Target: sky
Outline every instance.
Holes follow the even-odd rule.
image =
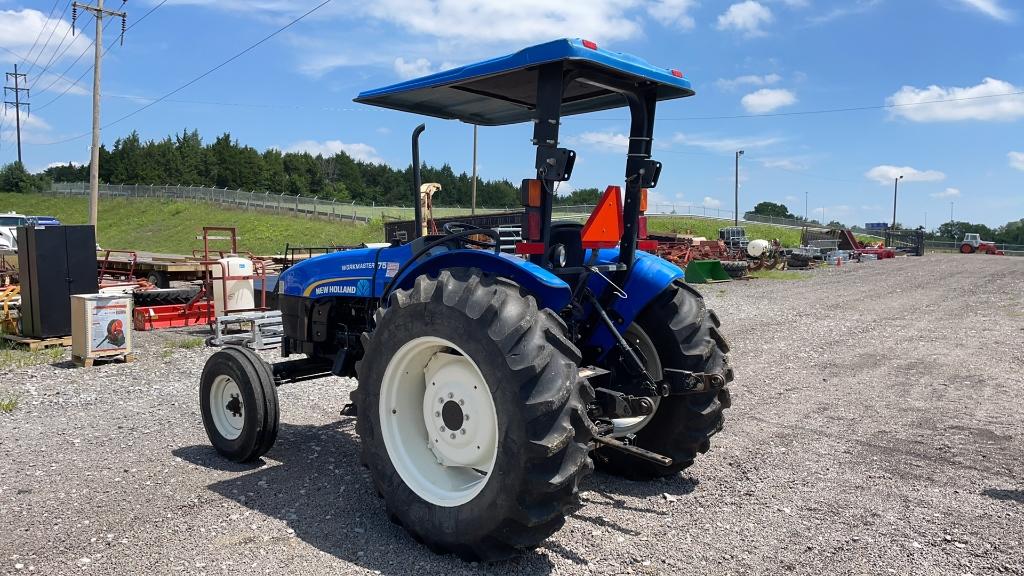
[[[894,178],[900,176],[897,221],[934,228],[952,217],[994,226],[1024,218],[1024,93],[1024,67],[1024,3],[1008,0],[585,0],[377,0],[373,2],[330,1],[290,27],[192,83],[187,84],[320,4],[321,0],[136,0],[126,4],[128,32],[119,46],[120,20],[108,19],[102,73],[102,141],[108,146],[134,129],[145,139],[158,139],[184,129],[198,129],[208,143],[224,131],[251,147],[330,153],[342,150],[357,158],[401,167],[409,165],[409,133],[424,118],[352,103],[360,91],[500,55],[559,37],[586,37],[606,49],[636,54],[655,65],[682,70],[698,94],[658,105],[654,157],[665,164],[651,203],[733,208],[735,151],[741,149],[739,208],[745,212],[761,201],[783,202],[795,214],[854,224],[892,220]],[[70,2],[0,0],[0,69],[27,73],[32,114],[23,123],[24,163],[34,172],[54,163],[89,161],[93,17],[81,12],[72,35]],[[624,109],[563,118],[562,143],[579,153],[572,180],[561,188],[603,187],[623,181],[628,117]],[[517,181],[534,173],[530,125],[479,128],[478,168],[483,178]],[[457,172],[472,170],[472,126],[427,118],[421,157],[430,164],[449,163]],[[15,160],[13,109],[0,119],[0,165]],[[117,9],[122,2],[107,0],[106,8]],[[152,101],[189,84],[160,102]]]

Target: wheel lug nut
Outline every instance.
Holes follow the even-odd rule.
[[[439,429],[440,432],[444,432],[446,430],[445,426],[442,425]]]
[[[468,421],[470,418],[471,417],[467,414],[464,414],[464,420]]]
[[[462,399],[460,399],[459,402],[460,405],[465,405],[465,401]]]
[[[441,415],[442,414],[438,411],[435,411],[435,417],[440,417]]]
[[[443,404],[444,403],[444,399],[443,398],[439,398],[439,400],[438,398],[439,404]]]
[[[466,434],[466,430],[463,428],[464,429],[460,429],[460,434],[464,435]]]
[[[450,435],[450,439],[454,440],[456,437],[455,433],[451,433]]]
[[[448,398],[451,399],[454,397],[454,394],[450,392],[448,394]]]

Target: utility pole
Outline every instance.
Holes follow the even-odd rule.
[[[102,31],[103,27],[103,18],[107,16],[116,16],[122,19],[121,41],[122,45],[125,29],[126,13],[104,9],[102,0],[96,0],[96,6],[76,2],[72,3],[72,24],[73,30],[79,7],[95,15],[95,25],[92,112],[92,139],[90,163],[90,224],[96,227],[98,223],[98,195],[100,128],[100,108],[101,94],[100,90],[101,68],[101,59],[103,51]]]
[[[808,219],[808,197],[809,193],[805,190],[805,221],[809,220]]]
[[[952,200],[950,203],[950,223],[952,224],[954,220],[953,215],[954,203]]]
[[[737,150],[735,157],[735,187],[734,191],[735,195],[735,202],[734,206],[735,210],[734,217],[734,226],[738,226],[738,201],[739,179],[739,158],[744,154],[744,150]]]
[[[24,92],[27,99],[29,96],[29,89],[20,87],[19,80],[26,82],[26,74],[22,73],[18,73],[17,64],[15,64],[13,73],[10,72],[6,73],[7,82],[13,79],[14,87],[9,87],[5,86],[4,91],[5,98],[9,92],[13,92],[14,98],[13,102],[5,100],[4,102],[5,106],[15,108],[18,163],[23,167],[20,124],[20,112],[22,106],[29,107],[29,103],[21,101],[21,93]]]
[[[477,184],[477,154],[478,132],[478,126],[474,124],[473,127],[473,148],[471,192],[471,214],[475,216]]]
[[[896,221],[897,195],[898,191],[898,183],[903,177],[903,175],[900,175],[894,179],[894,191],[893,212],[892,227],[895,231]]]

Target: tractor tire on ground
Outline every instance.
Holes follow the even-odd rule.
[[[279,422],[278,398],[270,365],[252,350],[243,347],[229,346],[211,356],[205,364],[201,378],[199,398],[204,427],[213,446],[221,454],[234,462],[250,462],[264,455],[273,445],[277,437]]]
[[[363,462],[367,467],[392,519],[436,553],[454,553],[465,559],[491,561],[508,558],[543,541],[562,526],[567,509],[577,503],[578,483],[594,468],[587,451],[595,428],[586,415],[586,406],[593,398],[593,390],[585,380],[578,380],[579,350],[565,337],[565,324],[550,310],[538,308],[534,299],[515,284],[471,270],[449,270],[434,278],[420,276],[410,290],[396,290],[375,316],[375,332],[363,335],[364,355],[356,367],[359,383],[351,398],[358,409],[357,430],[361,440]]]
[[[809,268],[811,259],[808,255],[794,253],[789,255],[787,262],[788,268],[799,269]]]
[[[189,288],[173,289],[139,290],[132,294],[133,301],[136,307],[141,306],[153,306],[177,304],[186,304],[191,301],[199,291],[198,287],[187,287]]]
[[[975,248],[972,245],[968,244],[962,244],[960,247],[960,252],[964,254],[970,254],[975,252]]]
[[[691,465],[698,453],[706,453],[710,447],[710,439],[723,428],[724,420],[723,411],[732,405],[728,386],[719,390],[703,394],[661,397],[651,420],[636,433],[632,443],[638,447],[670,457],[674,463],[667,467],[633,457],[604,447],[595,453],[594,459],[598,470],[636,480],[645,480],[674,475]],[[701,295],[691,287],[680,281],[675,283],[649,304],[635,322],[650,339],[657,353],[657,360],[661,367],[708,373],[722,373],[727,383],[735,378],[727,359],[728,343],[718,330],[720,323],[713,311],[707,308]]]
[[[722,261],[721,263],[728,275],[732,278],[740,278],[746,276],[749,269],[749,265],[747,261],[744,260],[740,261]]]

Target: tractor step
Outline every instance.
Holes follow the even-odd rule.
[[[663,466],[668,467],[673,464],[673,459],[632,445],[626,444],[616,439],[609,436],[595,436],[593,440],[597,443],[647,461]]]

